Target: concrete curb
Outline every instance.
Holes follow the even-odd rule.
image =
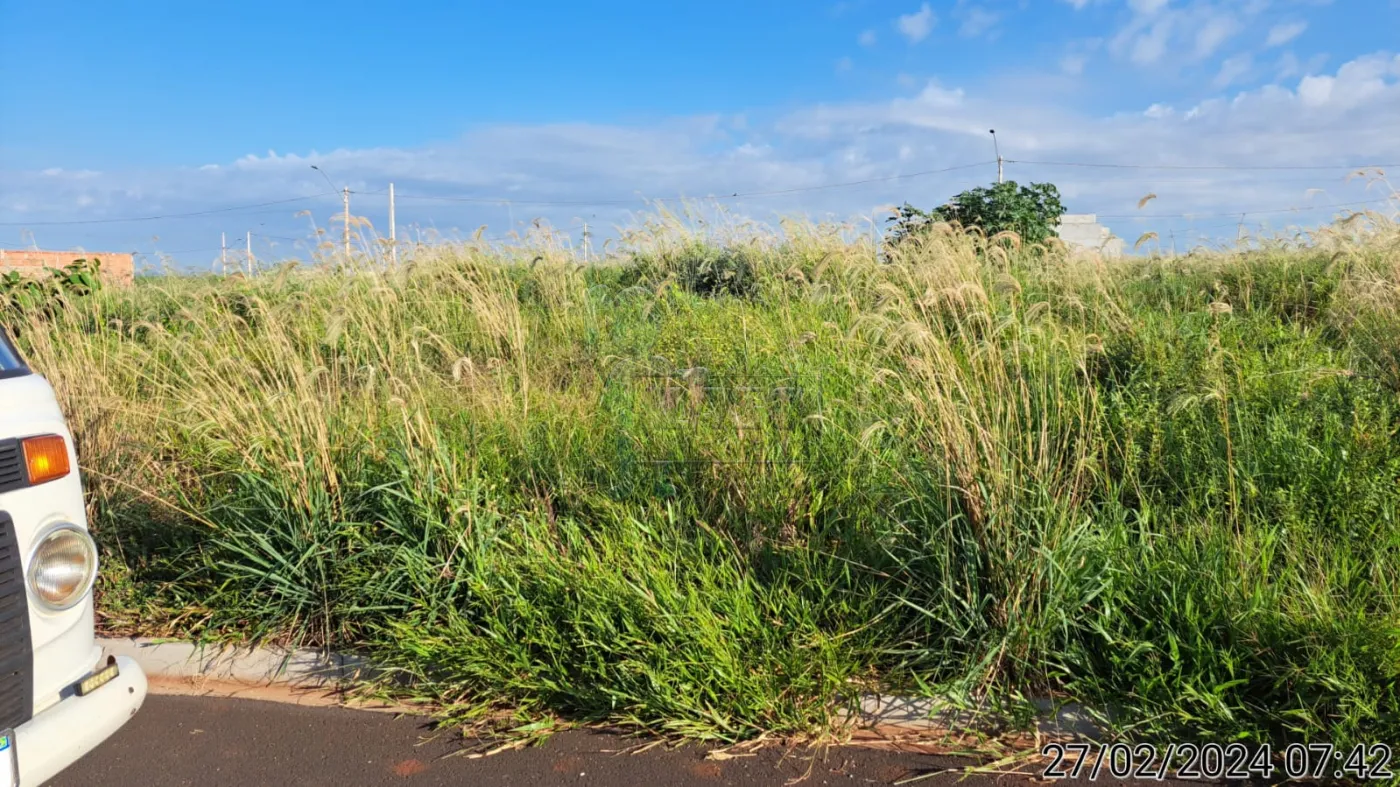
[[[98,638],[98,643],[109,654],[132,657],[152,681],[153,691],[169,693],[233,696],[307,704],[333,704],[377,710],[414,711],[403,706],[377,705],[369,707],[346,700],[341,693],[357,681],[370,679],[380,674],[366,659],[356,656],[309,649],[205,645],[147,638]],[[986,719],[968,711],[954,709],[933,699],[872,695],[861,696],[858,726],[898,734],[945,734],[951,731],[973,731],[988,727]],[[1084,708],[1069,704],[1057,708],[1050,700],[1037,700],[1042,718],[1037,725],[1037,732],[1046,737],[1101,739],[1104,731]]]
[[[979,730],[989,726],[987,718],[974,712],[950,707],[945,703],[929,698],[866,695],[861,698],[859,715],[861,726],[873,728],[891,728],[912,733],[926,733]],[[1041,719],[1037,722],[1037,732],[1044,737],[1098,740],[1104,737],[1105,731],[1089,712],[1081,706],[1072,703],[1059,706],[1049,699],[1038,699],[1034,701]]]
[[[197,678],[254,685],[282,684],[301,689],[339,689],[351,682],[374,677],[375,672],[366,660],[353,656],[307,649],[288,650],[279,648],[218,646],[140,638],[98,638],[98,643],[109,654],[132,657],[151,678]]]

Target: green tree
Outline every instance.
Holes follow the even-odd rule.
[[[893,227],[890,243],[895,246],[925,231],[936,222],[956,223],[966,228],[977,227],[989,236],[1006,231],[1013,231],[1024,241],[1030,243],[1041,242],[1055,235],[1058,221],[1065,212],[1057,187],[1049,183],[1034,183],[1023,187],[1012,180],[988,187],[980,187],[961,192],[944,205],[929,211],[923,211],[906,203],[895,210],[895,214],[888,221]]]

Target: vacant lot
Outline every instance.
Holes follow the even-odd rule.
[[[569,714],[718,739],[828,728],[838,700],[875,686],[995,703],[1046,691],[1108,709],[1138,737],[1400,739],[1400,232],[1361,219],[1309,242],[1102,266],[1046,249],[940,231],[886,259],[823,228],[791,226],[780,237],[743,229],[702,239],[661,223],[633,236],[611,263],[584,267],[547,242],[530,249],[436,248],[395,272],[281,268],[250,279],[163,278],[77,300],[53,316],[11,317],[35,365],[55,381],[78,436],[105,561],[100,591],[108,630],[263,638],[361,648],[417,679],[411,690],[467,720],[502,707]]]

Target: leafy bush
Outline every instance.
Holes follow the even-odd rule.
[[[65,301],[67,296],[86,296],[100,289],[100,259],[78,259],[61,269],[50,269],[48,277],[26,276],[16,272],[10,272],[0,277],[0,311],[11,313],[27,314],[36,312],[51,313],[56,305]]]
[[[1020,186],[1013,180],[987,187],[979,187],[960,193],[946,204],[930,211],[923,211],[906,203],[895,210],[895,215],[888,220],[893,226],[891,245],[896,246],[912,236],[920,235],[937,222],[955,223],[965,228],[976,227],[989,236],[1008,231],[1016,233],[1025,243],[1039,243],[1056,234],[1056,227],[1065,210],[1056,187],[1048,183],[1033,183],[1028,186]]]

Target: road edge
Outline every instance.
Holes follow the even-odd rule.
[[[131,657],[146,673],[152,693],[245,698],[305,705],[338,706],[352,709],[421,714],[421,709],[362,700],[348,695],[348,688],[381,674],[370,661],[360,656],[319,650],[208,644],[140,637],[98,637],[97,641],[107,654]],[[893,735],[924,735],[980,730],[988,726],[986,717],[927,698],[863,694],[859,704],[857,727]],[[1033,700],[1041,715],[1037,723],[1037,734],[1051,738],[1102,739],[1105,731],[1092,714],[1078,704],[1060,704],[1044,698]]]

